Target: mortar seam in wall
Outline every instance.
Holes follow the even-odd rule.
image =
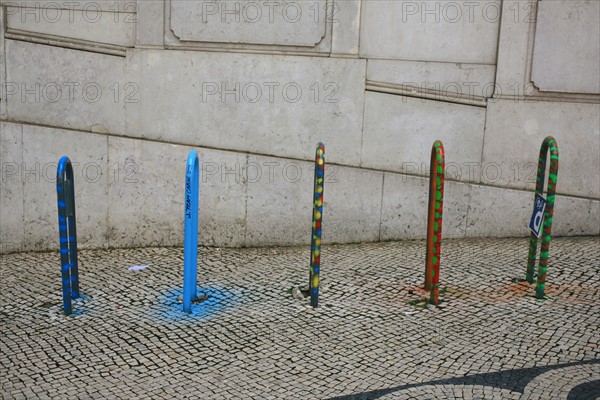
[[[487,108],[487,100],[486,104],[480,103],[476,103],[464,100],[458,98],[444,97],[434,94],[435,97],[428,97],[422,92],[418,92],[414,94],[410,92],[399,90],[394,90],[382,87],[377,87],[367,84],[365,90],[367,92],[377,93],[395,96],[405,97],[415,99],[462,106],[482,108]]]
[[[248,213],[248,181],[246,178],[245,185],[245,194],[244,198],[245,198],[244,230],[244,240],[242,246],[242,247],[247,246],[248,240],[247,242],[248,236],[248,219],[247,221]],[[246,171],[248,171],[249,161],[250,155],[248,152],[246,155]]]
[[[483,165],[484,154],[487,125],[489,112],[489,108],[486,107],[485,110],[483,133],[481,149],[479,165]],[[478,182],[481,182],[481,175],[478,180]]]
[[[24,34],[17,30],[6,31],[5,40],[9,40],[38,45],[47,46],[64,49],[102,55],[122,58],[126,58],[126,49],[133,49],[133,47],[128,47],[117,45],[104,44],[97,42],[91,42],[83,40],[71,39],[65,40],[59,37],[53,38],[49,35],[45,35],[46,38],[32,34]]]
[[[364,78],[364,83],[365,87],[363,99],[362,110],[361,134],[361,144],[359,156],[359,165],[362,169],[363,158],[363,154],[364,140],[365,140],[364,135],[365,130],[366,112],[366,106],[367,98],[366,94],[367,90],[367,82],[369,63],[365,61]],[[362,8],[362,2],[360,6]],[[359,41],[360,44],[360,38]]]
[[[25,181],[23,181],[23,185],[22,206],[22,237],[24,241],[25,239],[25,209],[26,211],[25,204],[25,192],[24,188],[25,184]],[[21,163],[23,163],[25,158],[24,157],[24,129],[23,131],[24,126],[22,125],[21,124],[20,131],[21,153]],[[8,112],[8,107],[7,110]]]
[[[112,207],[107,206],[106,219],[106,228],[104,236],[105,236],[105,242],[110,248],[110,244],[109,240],[111,236],[110,233],[110,211]],[[110,167],[110,138],[108,135],[106,138],[106,153],[107,171]],[[110,188],[111,184],[109,182],[108,175],[107,173],[106,186],[107,201],[110,201]]]
[[[223,148],[219,148],[212,146],[200,145],[170,141],[164,141],[147,138],[129,136],[122,134],[92,132],[81,129],[41,124],[7,118],[0,121],[16,124],[27,125],[51,129],[55,129],[88,134],[128,139],[154,143],[158,143],[189,147],[225,152],[274,158],[285,160],[305,162],[309,162],[312,160],[286,156],[258,153],[240,150]],[[369,172],[385,172],[403,176],[418,178],[428,177],[425,175],[414,174],[393,170],[389,170],[363,166],[328,162],[328,165],[355,169],[359,169]],[[505,186],[497,186],[484,182],[466,181],[447,178],[444,181],[449,182],[487,187],[517,191],[530,193],[534,193],[535,188],[527,189]],[[594,201],[600,201],[600,197],[587,197],[580,195],[561,193],[556,194],[560,197],[569,197],[579,199]]]
[[[296,50],[272,49],[264,49],[264,50],[253,48],[238,48],[206,47],[201,47],[186,45],[180,45],[166,44],[162,50],[169,51],[187,51],[194,52],[239,54],[243,54],[272,56],[295,57],[328,58],[353,59],[360,59],[362,58],[350,57],[331,57],[331,52],[317,52]],[[136,49],[140,47],[129,47],[127,49]]]
[[[496,91],[496,79],[498,71],[499,55],[500,51],[500,47],[502,35],[503,19],[504,4],[501,4],[499,12],[499,21],[497,29],[496,52],[495,50],[496,55],[494,65],[495,69],[494,80],[494,95]]]
[[[468,189],[467,196],[467,204],[465,216],[465,227],[464,238],[468,238],[468,233],[467,233],[469,225],[469,212],[471,201],[471,197],[473,189],[473,187],[469,187]]]
[[[379,233],[378,240],[380,243],[382,234],[381,231],[382,227],[383,207],[384,192],[385,184],[385,178],[386,172],[382,172],[382,187],[381,191],[380,210]]]
[[[489,109],[486,104],[483,131],[482,143],[481,148],[479,165],[483,165],[484,151],[485,145],[485,141],[489,111]],[[468,236],[469,224],[469,213],[473,190],[474,190],[473,186],[468,188],[467,202],[466,215],[465,220],[466,218],[465,231],[465,238],[469,237]],[[481,175],[477,180],[477,185],[482,183]]]

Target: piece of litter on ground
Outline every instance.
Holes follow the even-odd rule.
[[[300,289],[297,287],[293,287],[292,290],[292,296],[296,299],[298,299],[303,300],[305,297],[302,293]]]
[[[408,311],[403,313],[406,315],[413,315],[418,313],[418,311]]]
[[[149,267],[148,265],[136,265],[138,266],[133,266],[128,268],[128,270],[133,271],[137,271],[142,270]]]
[[[193,302],[194,303],[200,303],[208,299],[208,295],[205,293],[200,293]]]

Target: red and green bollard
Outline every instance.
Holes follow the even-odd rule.
[[[544,298],[545,285],[548,265],[548,260],[551,237],[557,178],[559,163],[559,151],[557,141],[552,136],[548,136],[544,140],[540,149],[534,203],[543,192],[548,151],[550,154],[550,164],[548,178],[546,206],[544,214],[542,237],[539,266],[537,277],[536,292],[536,297],[540,299]],[[536,260],[538,237],[532,232],[530,235],[529,251],[526,278],[527,282],[533,283]]]
[[[440,271],[441,249],[444,187],[445,175],[445,163],[444,148],[441,140],[436,140],[432,147],[431,155],[430,178],[430,183],[428,211],[427,244],[425,278],[424,289],[430,291],[430,298],[429,302],[434,305],[438,305],[438,298],[440,282]]]

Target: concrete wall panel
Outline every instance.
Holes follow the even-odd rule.
[[[216,2],[211,2],[195,0],[171,0],[171,28],[177,37],[183,41],[287,45],[312,47],[319,43],[325,35],[327,14],[326,0],[304,0],[273,2],[258,1],[254,2],[241,2],[237,0],[227,0]]]
[[[387,83],[397,85],[413,86],[417,89],[438,91],[441,95],[450,95],[459,94],[470,98],[483,97],[491,97],[494,91],[495,69],[494,65],[472,64],[463,64],[428,62],[370,59],[367,63],[367,81]]]
[[[9,119],[39,124],[106,133],[123,133],[125,124],[125,102],[134,99],[135,84],[127,85],[124,79],[124,58],[18,41],[6,40],[7,82],[13,94],[8,95],[7,107]]]
[[[419,2],[403,0],[364,0],[362,7],[362,14],[360,42],[360,56],[367,58],[424,61],[434,61],[494,64],[496,60],[496,55],[501,8],[500,1],[496,0],[481,2],[468,2],[443,0],[432,2]]]
[[[469,203],[467,233],[467,237],[524,237],[529,236],[529,222],[532,215],[534,194],[532,192],[485,186],[473,185]],[[553,235],[561,236],[582,235],[597,235],[600,222],[600,215],[598,211],[600,202],[596,201],[565,196],[557,196],[555,203],[553,227]]]
[[[106,238],[108,214],[107,177],[108,168],[107,161],[107,136],[56,129],[51,129],[28,125],[23,125],[23,205],[25,238],[23,248],[29,251],[59,248],[56,184],[56,170],[59,159],[64,155],[69,156],[74,170],[78,245],[84,248],[94,248],[106,246]]]
[[[413,239],[426,237],[427,231],[427,224],[429,179],[390,173],[385,173],[385,180],[382,209],[381,240]],[[444,200],[443,231],[444,237],[464,237],[466,233],[467,211],[470,193],[470,185],[454,182],[447,182],[445,186]]]
[[[481,152],[485,119],[485,109],[477,107],[370,92],[366,92],[366,99],[362,151],[362,166],[365,167],[428,176],[431,147],[436,139],[443,140],[450,177],[467,181],[476,181],[480,178],[471,171],[470,163],[479,163],[481,159]]]
[[[53,9],[48,9],[40,12],[40,16],[25,14],[22,8],[19,12],[7,14],[7,25],[8,29],[40,35],[47,35],[115,45],[133,47],[135,39],[135,29],[136,13],[120,13],[105,11],[92,12],[72,11],[71,16],[69,10]]]
[[[22,125],[0,122],[0,244],[0,253],[9,252],[14,252],[22,250],[24,239],[23,202],[24,190],[22,170],[23,166],[23,145]]]
[[[149,138],[154,140],[304,159],[313,159],[314,146],[322,140],[331,150],[330,161],[353,165],[358,165],[360,148],[365,68],[364,61],[345,59],[327,59],[314,57],[293,57],[174,51],[135,51],[128,61],[128,79],[140,85],[140,102],[127,105],[127,131],[130,136]]]
[[[184,186],[186,162],[191,147],[166,144],[141,140],[121,138],[109,138],[109,164],[111,171],[109,182],[109,204],[110,243],[114,246],[183,245]],[[231,246],[244,244],[245,226],[245,200],[246,190],[242,172],[246,162],[246,156],[242,154],[202,149],[197,149],[201,163],[199,214],[199,242],[212,245]]]
[[[600,75],[599,71],[600,59],[600,25],[598,20],[600,13],[600,1],[587,1],[543,0],[538,2],[538,8],[532,71],[532,80],[541,91],[546,91],[600,94]]]
[[[507,100],[500,100],[489,103],[483,154],[483,165],[486,170],[482,175],[482,181],[493,185],[533,190],[535,186],[539,150],[545,136],[551,135],[555,137],[559,146],[560,157],[557,189],[558,193],[592,198],[596,199],[600,198],[600,106],[596,104],[588,104],[545,102],[526,103]]]
[[[357,56],[359,51],[360,23],[361,0],[336,0],[328,4],[326,22],[333,25],[332,44],[332,54],[348,56]]]

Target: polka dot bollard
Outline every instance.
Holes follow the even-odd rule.
[[[319,285],[321,250],[322,224],[323,210],[324,183],[325,169],[325,147],[323,143],[319,143],[316,150],[315,163],[314,188],[312,225],[311,242],[311,251],[309,281],[309,288],[311,307],[318,308]]]
[[[430,304],[438,305],[438,298],[440,282],[440,270],[442,231],[443,204],[445,172],[445,161],[444,148],[441,141],[436,140],[432,147],[431,155],[430,178],[430,185],[428,209],[428,219],[427,238],[426,261],[425,278],[424,289],[430,291]]]

